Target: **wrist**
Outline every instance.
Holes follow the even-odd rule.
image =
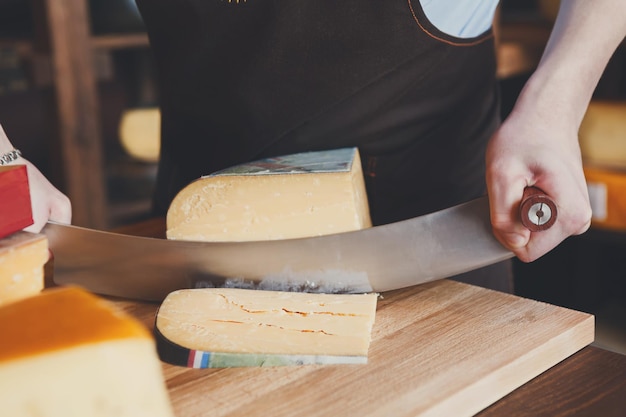
[[[20,158],[21,160],[21,152],[17,149],[12,149],[4,153],[0,152],[0,166],[11,165],[15,164]]]

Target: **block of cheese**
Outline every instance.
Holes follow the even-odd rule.
[[[200,368],[217,367],[268,366],[303,364],[366,363],[372,328],[375,318],[377,294],[321,294],[252,290],[229,288],[207,288],[175,291],[167,296],[158,310],[155,327],[159,354],[162,360],[176,365]]]
[[[76,287],[48,289],[37,295],[0,307],[0,328],[2,335],[0,346],[0,408],[2,415],[16,417],[26,416],[53,417],[115,416],[120,417],[172,417],[173,414],[153,339],[149,331],[139,322],[116,309],[108,302]]]
[[[12,165],[10,166],[0,166],[0,239],[33,224],[33,219],[26,165]]]
[[[20,231],[0,240],[0,306],[7,303],[39,293],[44,288],[44,266],[49,257],[48,242],[45,235]]]
[[[605,168],[626,169],[626,102],[609,102],[591,101],[579,130],[579,140],[584,164]]]
[[[626,231],[626,170],[622,171],[598,168],[585,165],[584,170],[586,178],[592,210],[592,227],[620,231]]]
[[[335,150],[295,154],[262,160],[238,166],[198,179],[187,186],[175,197],[167,213],[167,235],[169,239],[211,241],[241,241],[282,239],[315,236],[357,230],[371,226],[369,211],[360,159],[357,148],[344,148]]]

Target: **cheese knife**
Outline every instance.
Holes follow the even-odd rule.
[[[54,261],[53,281],[60,285],[75,284],[98,294],[159,302],[172,291],[185,288],[220,287],[234,287],[294,291],[345,293],[377,291],[381,292],[445,278],[504,260],[514,255],[496,240],[491,229],[488,198],[483,197],[478,199],[433,213],[398,222],[357,231],[307,238],[266,241],[238,242],[195,242],[130,236],[49,222],[42,231],[48,238]],[[520,207],[522,222],[532,231],[545,230],[556,221],[557,212],[555,203],[537,188],[527,188]]]

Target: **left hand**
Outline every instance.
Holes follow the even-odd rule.
[[[71,223],[71,203],[69,198],[52,185],[39,170],[39,169],[26,159],[21,157],[9,163],[9,165],[26,164],[31,201],[33,220],[33,224],[24,229],[24,230],[34,233],[39,233],[49,219],[62,223]],[[14,148],[0,124],[0,155],[6,152]]]
[[[552,118],[549,114],[535,114],[518,110],[513,112],[491,139],[487,149],[487,185],[490,198],[490,208],[493,231],[498,240],[521,260],[527,262],[535,260],[551,250],[569,236],[583,233],[589,228],[591,220],[591,210],[586,183],[583,172],[582,163],[576,129],[563,126],[556,117]],[[519,214],[519,205],[526,186],[536,186],[554,200],[559,213],[555,224],[547,230],[532,233],[522,225]]]
[[[43,174],[33,164],[26,160],[22,159],[19,163],[26,164],[31,198],[31,202],[33,218],[33,224],[23,230],[35,233],[39,233],[49,219],[61,223],[70,224],[72,215],[71,208],[71,203],[68,197],[53,186]]]

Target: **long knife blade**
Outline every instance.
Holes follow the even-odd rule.
[[[358,231],[309,238],[248,242],[193,242],[129,236],[52,223],[48,223],[44,230],[54,257],[54,280],[58,285],[75,284],[99,294],[154,301],[159,301],[176,289],[220,286],[326,292],[346,292],[385,291],[409,286],[462,273],[512,257],[512,253],[499,244],[491,232],[487,197],[408,220]]]

